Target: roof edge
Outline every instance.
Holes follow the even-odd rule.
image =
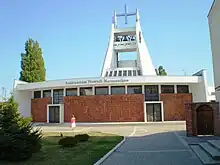
[[[216,1],[217,0],[214,0],[212,4],[208,13],[207,17],[209,17],[210,14]]]

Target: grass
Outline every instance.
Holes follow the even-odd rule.
[[[89,132],[90,138],[87,142],[82,142],[77,144],[75,147],[71,148],[63,148],[57,144],[60,138],[61,138],[58,133],[47,133],[43,135],[42,142],[42,147],[41,152],[39,152],[35,154],[28,160],[27,161],[14,163],[10,162],[1,162],[0,160],[0,165],[74,165],[92,165],[108,152],[110,150],[120,142],[123,138],[122,136],[115,135],[111,134],[96,132],[91,132],[90,134]],[[63,133],[64,136],[71,136],[74,134],[72,133]]]

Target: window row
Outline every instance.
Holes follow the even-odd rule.
[[[157,85],[144,85],[144,89],[145,101],[158,101],[159,99],[159,86]],[[56,104],[63,103],[64,90],[62,89],[54,89],[53,92],[53,103]],[[136,86],[127,86],[127,94],[142,94],[142,88],[141,84]],[[125,86],[111,86],[110,90],[112,95],[119,94],[125,94]],[[109,94],[109,90],[108,86],[104,87],[95,87],[94,95],[107,95]],[[93,95],[93,91],[92,87],[81,87],[79,93],[80,96],[91,95]],[[161,93],[174,93],[174,85],[161,85]],[[177,85],[177,93],[189,93],[189,89],[188,85]],[[66,96],[77,96],[77,88],[69,88],[67,89],[66,90]],[[51,90],[44,90],[43,93],[43,98],[46,98],[51,97]],[[41,91],[35,91],[34,94],[34,98],[41,98]]]
[[[139,70],[116,70],[114,71],[107,71],[105,77],[109,77],[124,76],[136,76],[139,75],[137,76],[141,75],[141,71]]]

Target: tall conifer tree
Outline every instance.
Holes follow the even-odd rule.
[[[29,39],[25,44],[25,53],[21,53],[21,69],[22,69],[20,73],[20,80],[28,82],[37,82],[44,81],[46,76],[46,71],[44,61],[42,54],[42,50],[40,47],[38,42],[33,40],[34,39]]]

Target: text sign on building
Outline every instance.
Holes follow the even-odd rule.
[[[77,84],[75,85],[80,84],[96,84],[111,83],[120,83],[129,82],[129,80],[127,79],[103,79],[95,80],[91,80],[87,79],[89,80],[82,80],[70,81],[66,81],[66,84]]]

